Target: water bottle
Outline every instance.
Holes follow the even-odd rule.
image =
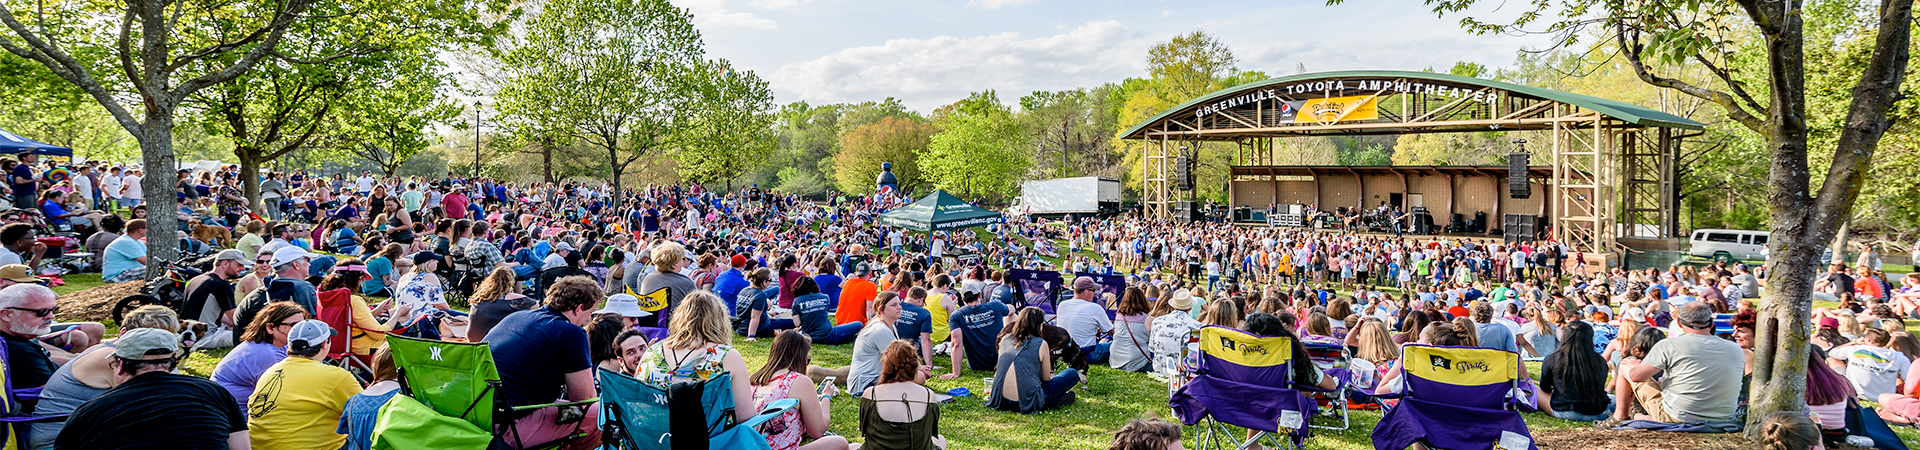
[[[1862,448],[1874,448],[1874,440],[1865,436],[1853,435],[1846,436],[1845,442],[1849,445]]]

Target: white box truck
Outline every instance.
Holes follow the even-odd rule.
[[[1122,185],[1119,180],[1096,177],[1079,177],[1028,181],[1022,184],[1022,194],[1008,211],[1015,215],[1065,216],[1070,214],[1081,217],[1090,216],[1108,216],[1120,213]]]

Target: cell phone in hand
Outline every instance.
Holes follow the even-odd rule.
[[[834,388],[838,377],[832,376],[827,376],[817,388],[816,394],[823,397],[832,397],[838,390]]]

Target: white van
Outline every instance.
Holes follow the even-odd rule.
[[[1719,260],[1766,260],[1766,247],[1771,233],[1764,231],[1717,229],[1701,229],[1694,231],[1691,237],[1689,254],[1693,256],[1711,258]]]

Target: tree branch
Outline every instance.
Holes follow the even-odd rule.
[[[1766,122],[1745,109],[1734,97],[1724,92],[1700,87],[1675,79],[1662,77],[1652,74],[1642,55],[1645,46],[1639,43],[1638,32],[1629,32],[1626,26],[1617,26],[1615,36],[1618,44],[1638,78],[1648,84],[1673,90],[1721,105],[1727,111],[1728,117],[1755,132],[1764,134],[1767,127]],[[1634,35],[1630,40],[1629,34]]]
[[[1814,213],[1820,224],[1844,222],[1850,214],[1864,182],[1865,173],[1871,167],[1873,154],[1880,140],[1895,121],[1887,112],[1901,96],[1899,87],[1903,80],[1910,56],[1911,24],[1913,0],[1889,0],[1882,5],[1874,53],[1853,92],[1853,99],[1839,137],[1829,170],[1814,204]]]

